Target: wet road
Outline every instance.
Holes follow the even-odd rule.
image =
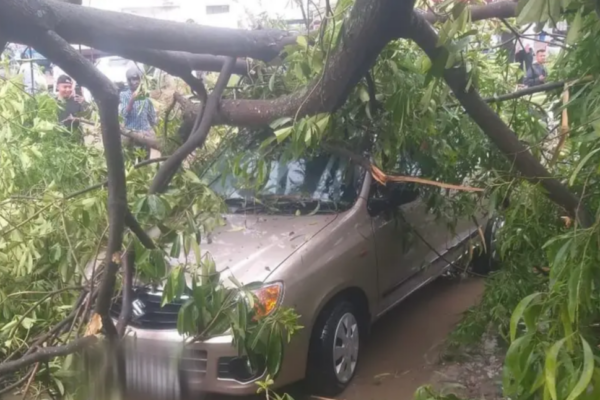
[[[483,280],[452,281],[440,279],[412,296],[376,323],[373,327],[371,337],[363,354],[362,364],[352,384],[339,398],[347,400],[410,400],[418,387],[431,381],[441,350],[446,338],[460,320],[463,312],[478,302],[483,291]]]

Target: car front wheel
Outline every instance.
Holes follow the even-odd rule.
[[[325,310],[317,320],[311,341],[307,374],[307,378],[312,394],[327,396],[334,396],[342,392],[348,385],[354,376],[358,365],[361,340],[361,333],[364,332],[360,316],[354,305],[346,300],[342,300]]]

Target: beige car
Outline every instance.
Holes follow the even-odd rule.
[[[201,247],[212,255],[219,270],[229,269],[240,282],[264,281],[264,288],[278,293],[279,306],[293,307],[301,317],[300,324],[305,327],[295,335],[286,349],[281,371],[275,382],[277,387],[304,379],[310,384],[312,393],[332,396],[342,391],[352,380],[360,361],[361,347],[372,323],[412,293],[438,277],[467,252],[469,242],[478,240],[480,236],[472,218],[459,222],[454,233],[428,213],[419,196],[419,186],[400,184],[383,187],[376,183],[364,169],[337,155],[324,154],[310,159],[272,162],[265,190],[258,193],[237,188],[234,177],[213,180],[212,188],[226,199],[230,211],[225,217],[227,224],[214,232],[209,243],[203,243]],[[231,336],[225,335],[192,345],[183,356],[186,383],[192,388],[206,392],[239,395],[254,394],[257,389],[255,382],[266,375],[262,370],[253,375],[246,367],[246,362],[231,344]],[[181,302],[160,307],[161,292],[137,291],[133,306],[134,314],[130,332],[154,348],[183,341],[175,327]],[[250,198],[285,199],[275,211],[260,204],[246,201]],[[115,317],[120,312],[117,304],[113,309]],[[480,217],[479,223],[484,227],[487,219]],[[151,384],[159,385],[155,378]]]

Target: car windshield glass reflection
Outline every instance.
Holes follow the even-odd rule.
[[[362,171],[357,165],[342,157],[330,154],[322,154],[312,157],[305,157],[289,161],[283,157],[264,162],[260,167],[255,156],[249,156],[233,161],[231,157],[224,155],[214,164],[211,170],[217,172],[206,176],[211,188],[225,199],[231,213],[248,212],[279,214],[309,214],[339,212],[349,209],[357,199],[362,181]],[[223,172],[234,170],[231,165],[239,162],[238,174]]]

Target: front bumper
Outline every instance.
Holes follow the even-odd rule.
[[[238,357],[237,349],[232,344],[232,335],[226,335],[212,338],[204,342],[198,342],[188,345],[181,357],[181,368],[185,375],[188,387],[194,392],[218,393],[232,395],[248,395],[255,394],[258,387],[255,382],[266,377],[266,372],[243,381],[233,378],[228,370],[228,361]],[[175,347],[183,342],[183,337],[175,330],[147,330],[130,327],[127,335],[146,342],[156,343],[156,346]]]

